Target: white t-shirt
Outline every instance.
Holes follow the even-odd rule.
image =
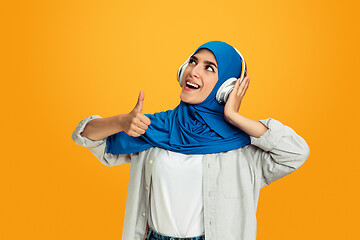
[[[166,150],[161,152],[154,162],[152,170],[152,184],[150,196],[151,200],[150,207],[150,217],[149,226],[156,231],[162,234],[177,237],[192,237],[204,234],[203,204],[202,191],[202,155],[189,155]]]

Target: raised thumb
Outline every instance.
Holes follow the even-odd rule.
[[[141,90],[139,94],[137,103],[134,109],[132,110],[140,113],[141,113],[143,106],[144,96],[144,92]]]

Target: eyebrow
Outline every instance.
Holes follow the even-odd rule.
[[[218,70],[218,68],[215,63],[214,63],[210,61],[203,61],[207,64],[209,64],[214,65]],[[190,59],[192,58],[198,61],[198,58],[194,56],[191,56]]]

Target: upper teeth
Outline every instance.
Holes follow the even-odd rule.
[[[199,85],[189,82],[187,82],[187,85],[189,85],[196,88],[199,88]]]

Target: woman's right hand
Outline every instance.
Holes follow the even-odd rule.
[[[141,91],[140,92],[137,103],[133,110],[129,113],[124,116],[121,120],[121,124],[123,129],[129,136],[138,137],[143,134],[144,134],[146,129],[147,129],[151,122],[150,119],[143,114],[140,112],[142,112],[144,97],[144,93],[145,92]]]

